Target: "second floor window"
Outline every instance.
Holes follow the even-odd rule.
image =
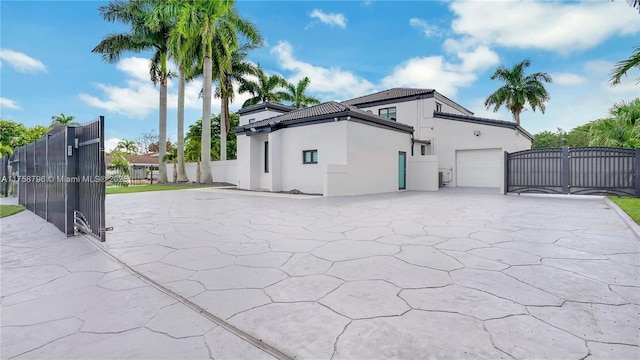
[[[438,112],[442,112],[442,104],[441,104],[437,102],[435,104],[435,111]]]
[[[379,116],[392,120],[396,121],[396,107],[391,107],[387,108],[383,108],[378,110],[379,114]]]

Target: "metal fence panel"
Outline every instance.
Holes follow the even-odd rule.
[[[640,169],[638,156],[640,149],[603,148],[599,147],[573,148],[564,147],[559,149],[534,149],[517,152],[505,155],[505,192],[511,192],[524,193],[528,192],[543,193],[617,195],[640,196]]]
[[[66,136],[66,132],[58,132],[48,137],[48,152],[46,176],[48,180],[47,185],[48,196],[47,199],[47,220],[55,225],[62,231],[66,233],[72,233],[72,229],[67,229],[67,225],[65,220],[66,214],[66,209],[65,202],[66,198],[65,183],[67,179],[65,175],[66,159],[66,145],[65,140]]]
[[[77,172],[80,179],[76,202],[77,203],[76,222],[76,226],[85,227],[84,231],[87,232],[101,241],[105,241],[105,173],[104,150],[104,118],[100,117],[98,121],[92,123],[81,127],[76,127],[76,137],[78,140]]]
[[[65,126],[57,126],[36,142],[15,149],[11,162],[14,184],[17,188],[18,201],[31,211],[53,224],[70,237],[77,230],[90,234],[101,241],[105,241],[105,175],[104,152],[104,118],[100,117],[97,121],[84,125],[71,127]]]
[[[504,168],[507,173],[508,189],[509,192],[527,192],[558,193],[562,193],[562,149],[532,149],[508,154],[508,162]]]

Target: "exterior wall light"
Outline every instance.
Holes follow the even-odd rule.
[[[476,136],[477,136],[477,137],[481,135],[481,131],[480,130],[476,130],[472,133]]]

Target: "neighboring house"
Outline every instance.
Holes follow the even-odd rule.
[[[124,158],[129,162],[129,175],[130,179],[135,180],[146,179],[149,171],[158,169],[159,158],[157,153],[150,153],[152,154],[137,155],[123,154]],[[105,158],[105,164],[108,170],[112,160],[112,156],[107,155]]]
[[[432,89],[405,89],[395,88],[342,102],[328,102],[300,110],[276,103],[263,103],[240,109],[240,124],[237,129],[238,188],[244,189],[274,191],[298,191],[328,196],[379,193],[405,189],[426,190],[437,190],[441,182],[451,186],[502,187],[503,151],[511,152],[531,148],[532,136],[514,123],[473,117],[473,113]]]

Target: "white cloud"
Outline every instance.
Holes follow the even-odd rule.
[[[16,71],[24,73],[29,72],[37,72],[39,71],[46,72],[46,68],[44,64],[40,61],[29,56],[21,52],[14,51],[10,49],[0,49],[0,59],[3,63],[6,62],[16,70]]]
[[[393,71],[382,80],[383,87],[406,87],[433,88],[449,97],[455,97],[458,88],[471,85],[477,78],[477,73],[497,64],[499,60],[497,54],[485,46],[480,46],[470,51],[460,51],[455,55],[462,61],[458,63],[449,62],[442,56],[414,57],[395,67]]]
[[[502,1],[489,3],[483,2],[457,1],[451,4],[450,8],[456,16],[452,23],[452,28],[455,33],[469,37],[478,43],[493,44],[508,47],[541,49],[558,52],[562,54],[593,48],[611,36],[636,34],[640,32],[640,24],[637,13],[631,10],[624,1],[611,2],[603,1],[574,3]]]
[[[346,28],[347,19],[343,14],[339,13],[326,13],[319,9],[315,9],[311,12],[310,17],[313,18],[318,19],[319,21],[332,27],[337,26],[341,28]]]
[[[149,68],[150,64],[150,60],[145,58],[135,57],[130,57],[121,59],[116,65],[117,69],[134,78],[145,82],[149,82],[150,80]]]
[[[296,82],[307,75],[311,81],[308,89],[312,93],[320,93],[324,99],[342,100],[363,95],[374,90],[375,86],[371,82],[352,73],[341,69],[337,67],[326,68],[314,65],[295,59],[293,55],[293,50],[291,46],[288,42],[280,42],[270,51],[277,56],[279,65],[284,69],[293,72],[293,75],[289,81]]]
[[[158,91],[150,82],[146,84],[136,80],[127,80],[127,87],[120,87],[98,83],[94,85],[106,95],[106,99],[101,99],[98,97],[89,95],[84,93],[79,95],[79,99],[91,106],[102,109],[131,118],[142,118],[148,115],[152,111],[158,108]]]
[[[408,23],[413,27],[418,29],[423,32],[426,37],[439,36],[442,34],[442,30],[438,26],[429,24],[426,20],[421,19],[417,18],[411,18]]]
[[[616,87],[611,87],[608,81],[613,62],[595,60],[576,65],[574,73],[564,73],[568,78],[567,82],[576,82],[578,78],[582,83],[575,90],[566,88],[562,78],[553,73],[554,82],[546,86],[552,98],[547,104],[545,115],[539,111],[533,112],[529,108],[521,114],[521,120],[523,127],[533,134],[544,130],[555,131],[558,127],[567,131],[591,121],[608,116],[608,111],[612,105],[623,100],[631,100],[638,97],[638,89],[634,79],[640,74],[637,70]],[[475,116],[511,121],[511,113],[503,107],[496,114],[484,107],[484,98],[477,98],[471,100],[466,107],[475,113]]]
[[[460,71],[470,73],[478,71],[483,71],[499,63],[499,58],[497,54],[486,46],[479,46],[471,51],[459,51],[456,55],[463,61],[460,67]]]
[[[78,98],[87,104],[127,118],[145,120],[151,113],[159,111],[159,88],[150,81],[149,74],[149,64],[148,59],[136,57],[128,57],[121,60],[115,65],[125,76],[124,85],[96,83],[92,85],[102,92],[101,96],[84,93],[79,94]],[[186,84],[185,91],[185,120],[201,117],[202,100],[200,94],[203,85],[200,78]],[[177,109],[177,90],[178,78],[172,78],[168,83],[167,107],[170,111]],[[234,100],[230,105],[230,110],[239,109],[244,101],[249,98],[249,94],[236,94]],[[220,99],[213,97],[212,101],[211,112],[215,114],[220,112]],[[168,122],[174,121],[176,115],[169,112],[168,117]],[[175,65],[170,63],[169,67],[175,70]],[[235,90],[239,89],[236,83]]]
[[[552,78],[554,83],[558,85],[563,85],[568,86],[579,85],[583,84],[588,80],[582,76],[572,73],[551,73],[550,75]]]
[[[459,67],[448,63],[444,60],[442,56],[431,56],[429,57],[415,57],[395,67],[391,74],[385,77],[382,81],[382,85],[387,88],[397,87],[433,88],[449,97],[454,97],[457,92],[457,88],[461,86],[469,86],[477,77],[471,73],[463,73],[459,71]]]
[[[0,107],[16,110],[21,110],[21,107],[14,102],[16,101],[5,98],[1,98],[0,96]]]
[[[105,153],[110,152],[115,149],[120,141],[122,141],[122,139],[116,138],[109,138],[104,141],[104,149]]]

